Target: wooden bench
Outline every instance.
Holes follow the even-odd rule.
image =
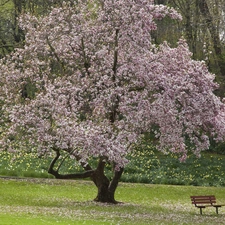
[[[202,214],[202,209],[208,207],[214,207],[216,208],[216,212],[218,215],[218,208],[223,207],[221,206],[225,206],[225,205],[220,205],[216,204],[216,199],[214,195],[209,195],[207,196],[190,196],[192,202],[195,206],[196,207],[200,209],[200,214]]]

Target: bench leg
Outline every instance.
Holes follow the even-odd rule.
[[[202,216],[202,208],[200,208],[200,213]]]
[[[218,207],[216,207],[216,212],[218,215]]]

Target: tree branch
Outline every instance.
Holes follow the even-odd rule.
[[[115,81],[116,77],[115,78],[116,74],[117,67],[118,61],[118,39],[119,29],[116,29],[115,41],[114,54],[113,70],[114,74],[113,75],[113,81]]]
[[[87,56],[86,55],[84,43],[84,41],[82,37],[81,42],[82,50],[84,62],[84,67],[86,72],[89,77],[90,75],[89,69],[90,67],[90,63]]]
[[[59,174],[58,169],[60,168],[59,166],[57,170],[54,170],[55,163],[56,163],[60,156],[60,154],[59,150],[55,150],[56,154],[55,158],[54,158],[50,164],[48,171],[48,173],[53,175],[54,176],[56,177],[54,178],[61,179],[72,179],[87,178],[91,178],[93,175],[95,171],[93,170],[87,170],[86,172],[82,173],[66,174]],[[61,167],[61,164],[60,165]]]
[[[55,50],[55,49],[50,42],[48,37],[46,37],[47,43],[48,44],[56,59],[59,64],[61,71],[61,73],[62,71],[64,75],[65,69],[63,62],[61,62],[61,61]]]
[[[124,168],[120,168],[120,169],[119,171],[115,171],[114,174],[114,175],[110,183],[109,187],[109,191],[111,192],[115,192],[116,189],[118,185],[120,179],[124,170]],[[115,169],[115,166],[114,167]]]
[[[3,6],[7,3],[11,1],[9,0],[7,0],[5,1],[1,3],[0,2],[0,6]]]
[[[0,48],[23,48],[22,44],[21,46],[9,45],[11,44],[7,45],[0,45]]]

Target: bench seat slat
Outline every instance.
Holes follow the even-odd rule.
[[[205,206],[202,205],[198,206],[198,205],[195,207],[200,208],[213,207],[213,205],[203,205]]]
[[[212,203],[213,204],[217,202],[215,201],[192,201],[192,204],[206,204],[210,203],[211,204]]]

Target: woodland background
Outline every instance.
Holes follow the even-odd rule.
[[[193,54],[193,59],[205,60],[210,70],[217,75],[218,81],[223,84],[223,82],[225,75],[225,4],[224,0],[155,0],[155,4],[164,4],[175,8],[182,15],[183,19],[182,21],[173,21],[168,18],[158,22],[158,29],[152,35],[156,44],[158,44],[165,40],[167,40],[172,46],[176,45],[178,39],[182,36],[187,40],[190,49]],[[24,12],[40,16],[45,15],[50,10],[52,6],[56,6],[62,4],[63,0],[51,0],[47,1],[43,0],[0,0],[0,57],[3,57],[17,47],[23,47],[24,33],[19,27],[18,18]],[[219,93],[223,96],[223,90]],[[74,2],[76,1],[66,0],[69,1]]]

